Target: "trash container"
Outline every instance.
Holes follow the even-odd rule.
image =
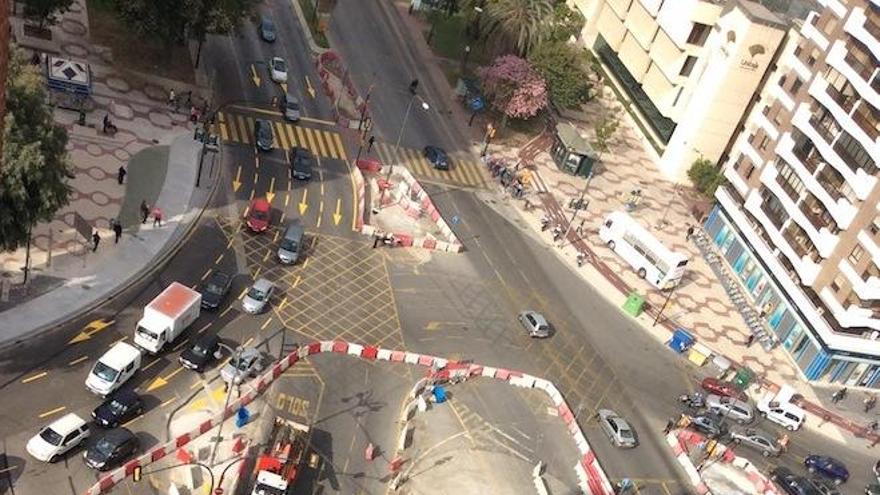
[[[695,339],[692,334],[683,329],[676,329],[674,332],[672,337],[668,343],[668,346],[674,351],[678,353],[683,353],[689,349],[695,342]]]
[[[628,296],[623,306],[623,310],[628,314],[634,317],[638,317],[643,310],[644,302],[644,298],[635,292],[631,292]]]
[[[751,383],[754,378],[754,372],[746,367],[742,367],[737,370],[733,379],[733,383],[741,390],[746,389]]]

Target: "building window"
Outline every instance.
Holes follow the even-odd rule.
[[[799,43],[795,48],[793,53],[795,57],[799,58],[799,57],[803,50],[802,46]]]
[[[845,277],[842,273],[837,275],[830,285],[832,291],[839,295],[842,289],[846,287]]]
[[[854,266],[858,264],[864,252],[864,250],[860,244],[856,244],[850,253],[848,259]]]
[[[695,22],[691,31],[687,39],[687,43],[698,46],[703,46],[711,30],[711,26]]]
[[[793,201],[797,202],[806,189],[804,184],[797,175],[794,169],[788,163],[781,159],[778,159],[776,163],[778,172],[778,181],[782,187]]]
[[[680,76],[688,77],[691,73],[695,65],[697,58],[694,56],[689,55],[686,59],[680,72]]]
[[[831,36],[837,28],[839,22],[836,16],[825,16],[825,22],[821,29],[826,35]]]
[[[875,175],[877,171],[876,164],[869,154],[859,142],[845,131],[840,133],[837,141],[834,145],[834,149],[853,171],[860,168],[869,175]]]
[[[861,275],[861,279],[866,282],[872,277],[880,279],[880,270],[874,262],[870,262],[866,268]]]
[[[798,77],[796,77],[791,86],[789,90],[789,93],[794,96],[796,96],[798,91],[802,87],[803,83],[803,81]]]
[[[787,79],[787,75],[782,75],[779,80],[778,83],[779,86],[784,88]]]
[[[811,67],[813,67],[818,59],[821,57],[821,51],[817,48],[813,48],[810,53],[810,55],[807,60],[807,64]]]
[[[876,217],[875,217],[869,228],[871,234],[876,236],[880,231],[880,216]]]
[[[770,141],[770,138],[765,133],[762,137],[758,146],[759,150],[764,151],[765,151]]]

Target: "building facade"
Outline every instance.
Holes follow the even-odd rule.
[[[732,141],[754,101],[753,97],[762,85],[785,42],[792,19],[788,12],[806,12],[791,8],[792,4],[801,6],[802,0],[785,1],[788,11],[781,13],[772,11],[760,3],[747,0],[570,0],[571,4],[582,12],[587,20],[580,40],[597,55],[617,92],[631,103],[630,108],[643,133],[652,142],[660,157],[658,165],[665,175],[675,180],[683,180],[690,165],[699,157],[717,162],[729,151]]]
[[[718,204],[704,223],[707,231],[764,315],[771,330],[808,380],[880,388],[880,192],[878,168],[880,161],[880,0],[820,0],[821,7],[808,15],[797,36],[787,44],[725,161],[724,174],[728,183],[717,191]]]

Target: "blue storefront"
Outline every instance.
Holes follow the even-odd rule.
[[[837,355],[824,346],[794,308],[788,297],[758,257],[754,255],[754,251],[721,207],[716,204],[704,224],[704,228],[723,257],[746,289],[746,293],[755,307],[759,308],[770,329],[774,332],[782,346],[790,355],[808,380],[876,388],[880,388],[880,360],[873,362]]]

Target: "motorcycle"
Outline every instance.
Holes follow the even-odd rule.
[[[576,262],[578,267],[582,266],[586,260],[586,255],[583,251],[579,251],[576,257]]]
[[[563,236],[564,234],[564,230],[558,225],[554,227],[553,232],[553,240],[556,241],[560,240]]]
[[[541,221],[541,230],[542,232],[547,230],[550,226],[551,222],[549,218],[547,216],[543,216],[540,221]]]
[[[684,394],[679,397],[679,401],[683,404],[691,408],[695,409],[699,409],[705,407],[705,399],[702,394],[698,392],[695,392],[691,394]]]

